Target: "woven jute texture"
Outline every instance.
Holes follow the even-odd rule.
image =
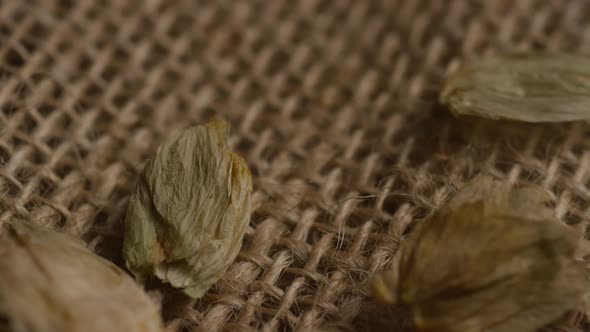
[[[472,1],[420,0],[361,1],[348,0],[172,1],[66,0],[62,1],[0,1],[0,223],[19,216],[82,238],[94,251],[124,267],[121,255],[122,233],[127,201],[146,157],[172,132],[221,116],[232,124],[231,147],[245,158],[254,175],[253,214],[240,255],[220,282],[201,300],[191,301],[161,293],[162,307],[168,331],[252,331],[402,330],[412,318],[403,309],[376,307],[366,291],[366,279],[387,267],[403,235],[421,218],[440,205],[467,180],[484,172],[515,184],[534,183],[554,193],[556,215],[567,223],[586,223],[590,209],[590,129],[587,123],[532,125],[453,118],[436,104],[440,82],[465,59],[505,51],[540,49],[587,53],[590,47],[589,1],[509,0]],[[587,330],[585,317],[574,315],[560,324],[567,332]]]

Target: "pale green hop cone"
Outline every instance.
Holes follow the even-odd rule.
[[[467,61],[445,81],[439,97],[440,102],[448,107],[454,115],[470,115],[493,119],[513,120],[528,122],[560,122],[590,119],[590,57],[578,55],[559,53],[531,52],[532,53],[506,54]]]
[[[574,310],[583,304],[590,285],[586,277],[585,264],[576,259],[578,246],[583,237],[578,231],[560,222],[547,205],[551,197],[539,187],[527,186],[513,189],[509,184],[487,177],[479,177],[466,184],[451,200],[413,228],[410,234],[401,244],[393,259],[390,269],[375,276],[370,284],[376,299],[384,303],[409,305],[412,309],[415,324],[420,331],[469,332],[534,332],[560,318],[569,310]]]
[[[133,280],[130,276],[108,261],[94,254],[75,239],[48,229],[19,220],[10,220],[0,231],[0,331],[21,332],[94,332],[115,331],[138,332],[157,332],[163,330],[158,307]]]
[[[218,119],[206,125],[193,127],[165,141],[148,161],[139,179],[135,193],[131,194],[126,220],[123,253],[128,268],[140,279],[154,276],[194,298],[199,298],[215,283],[219,280],[238,254],[251,215],[250,198],[252,189],[250,172],[244,160],[228,149],[229,124]]]

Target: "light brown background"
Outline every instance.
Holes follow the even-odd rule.
[[[367,278],[387,265],[409,225],[432,210],[465,181],[483,171],[515,183],[533,182],[555,193],[557,215],[568,223],[587,222],[589,201],[590,131],[586,123],[535,126],[455,119],[435,104],[441,79],[463,59],[506,50],[545,49],[587,53],[590,46],[588,25],[589,1],[508,0],[472,1],[417,0],[395,1],[312,0],[234,1],[97,1],[2,1],[0,7],[0,223],[17,215],[83,238],[95,251],[123,266],[121,259],[122,226],[128,197],[143,161],[169,133],[220,115],[233,125],[231,144],[248,162],[254,177],[254,212],[241,254],[226,276],[203,299],[193,302],[166,296],[163,305],[169,331],[377,330],[406,323],[409,314],[375,307],[364,289]],[[581,331],[583,322],[572,321],[571,331]]]

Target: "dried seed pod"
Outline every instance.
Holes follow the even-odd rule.
[[[243,159],[231,152],[226,144],[230,128],[224,121],[215,121],[203,126],[197,126],[187,130],[163,143],[152,158],[148,161],[141,175],[135,192],[130,198],[126,220],[123,253],[128,267],[141,279],[152,275],[195,298],[201,297],[214,283],[218,281],[238,254],[244,233],[250,219],[251,174]]]
[[[447,79],[440,94],[440,102],[448,107],[455,115],[472,115],[494,119],[516,120],[530,122],[557,122],[590,119],[590,58],[576,55],[543,53],[526,53],[524,54],[509,54],[471,61],[460,67],[458,71]]]
[[[469,183],[444,207],[416,226],[394,257],[391,270],[376,277],[372,283],[374,294],[380,302],[409,304],[413,307],[415,324],[423,331],[452,332],[468,332],[485,331],[490,332],[535,331],[581,303],[583,293],[588,286],[583,267],[574,258],[580,235],[571,228],[556,220],[547,206],[548,194],[534,187],[511,189],[506,185],[487,177],[481,177]]]
[[[82,331],[86,332],[121,331],[154,332],[163,330],[158,308],[128,275],[111,263],[97,256],[74,239],[62,234],[18,220],[11,220],[9,224],[5,224],[0,231],[0,331],[25,332],[67,332]]]

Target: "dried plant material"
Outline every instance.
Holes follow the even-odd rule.
[[[153,332],[162,330],[158,308],[128,275],[111,263],[95,255],[76,240],[65,235],[18,220],[12,220],[9,224],[5,224],[0,234],[0,331],[25,332],[67,332],[82,331],[87,332],[122,331]]]
[[[193,127],[172,138],[160,146],[154,156],[150,158],[141,175],[135,192],[130,199],[126,221],[123,253],[128,267],[141,279],[152,275],[195,298],[201,297],[214,283],[218,281],[238,254],[244,233],[250,219],[251,174],[243,159],[231,152],[227,145],[229,127],[224,121],[215,121],[203,126]]]
[[[526,54],[509,54],[471,61],[465,64],[445,82],[440,97],[441,103],[446,105],[456,115],[472,115],[494,119],[516,120],[530,122],[557,122],[590,119],[590,58],[576,55],[543,53],[528,53]]]
[[[549,195],[540,189],[532,187],[511,190],[508,185],[483,176],[470,182],[444,207],[416,226],[394,257],[391,270],[374,278],[372,285],[375,296],[382,302],[412,305],[415,323],[421,331],[454,332],[471,332],[482,331],[493,332],[534,331],[558,318],[581,303],[581,297],[588,287],[583,266],[573,258],[581,235],[571,228],[559,222],[547,206]]]

